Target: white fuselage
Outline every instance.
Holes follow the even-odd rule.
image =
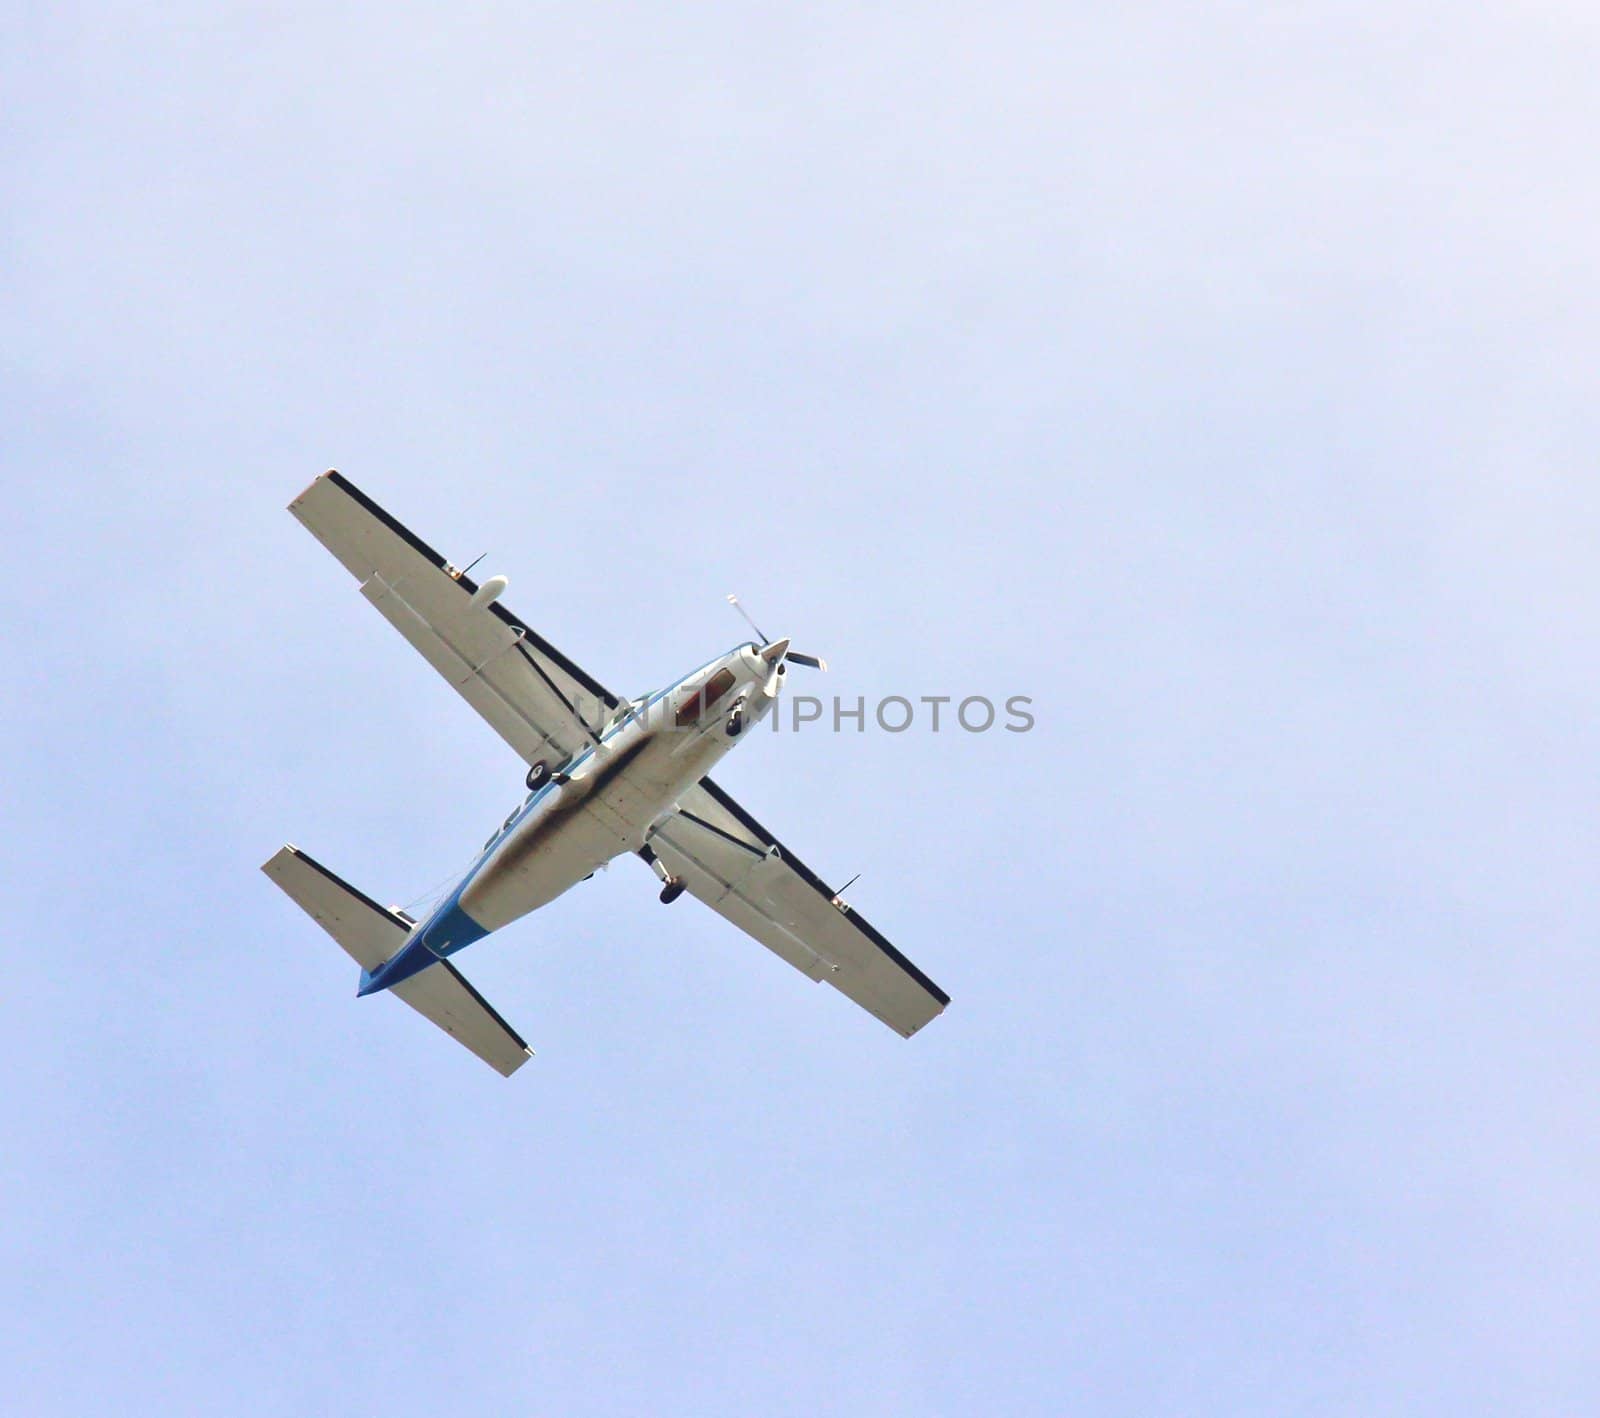
[[[738,705],[744,733],[771,708],[782,676],[747,645],[715,660],[644,703],[619,712],[598,743],[570,763],[554,780],[530,794],[488,846],[458,891],[459,907],[486,931],[496,930],[559,896],[618,855],[641,851],[653,826],[672,810],[679,796],[708,773],[739,739],[729,731],[730,715]]]

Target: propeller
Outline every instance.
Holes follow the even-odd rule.
[[[730,593],[725,597],[755,633],[763,647],[761,652],[775,668],[784,663],[793,663],[825,671],[827,667],[826,661],[818,657],[790,650],[788,638],[772,642],[744,609],[735,594]]]
[[[768,638],[765,634],[744,609],[735,594],[729,593],[726,598],[740,616],[746,621],[762,643],[768,643]]]

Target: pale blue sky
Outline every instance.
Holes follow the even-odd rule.
[[[976,6],[182,5],[15,8],[0,19],[0,303],[10,679],[0,706],[10,947],[0,1012],[11,1072],[0,1106],[0,1366],[17,1413],[718,1415],[1581,1415],[1600,1409],[1597,673],[1597,22],[1585,6]],[[354,1000],[354,968],[256,870],[288,838],[384,900],[409,900],[457,869],[519,794],[520,765],[374,613],[283,505],[335,465],[448,555],[512,577],[507,603],[607,684],[637,693],[737,639],[725,591],[832,663],[828,692],[1033,694],[1033,734],[761,737],[718,776],[857,905],[953,995],[951,1010],[908,1044],[688,901],[663,911],[647,870],[626,861],[460,962],[539,1053],[509,1084],[389,1000]]]

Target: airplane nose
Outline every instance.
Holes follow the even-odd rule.
[[[769,665],[775,665],[781,661],[787,652],[790,642],[789,638],[781,638],[771,642],[762,648],[759,653],[762,659]]]

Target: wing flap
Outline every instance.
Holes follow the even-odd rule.
[[[519,636],[493,617],[470,609],[470,598],[462,597],[461,604],[436,607],[431,619],[408,601],[402,591],[376,573],[361,585],[362,594],[527,763],[542,757],[565,759],[582,743],[582,730],[568,717],[543,704],[532,707],[538,696],[527,694],[527,685],[519,683]]]
[[[705,779],[681,798],[678,811],[651,836],[650,844],[668,870],[685,881],[688,891],[811,979],[825,981],[907,1038],[943,1011],[950,998],[712,781]]]
[[[831,972],[830,964],[762,907],[764,878],[768,875],[764,861],[748,867],[737,859],[715,863],[706,859],[716,851],[695,850],[694,834],[668,826],[657,831],[651,844],[671,873],[683,879],[692,894],[814,981],[821,981]]]

